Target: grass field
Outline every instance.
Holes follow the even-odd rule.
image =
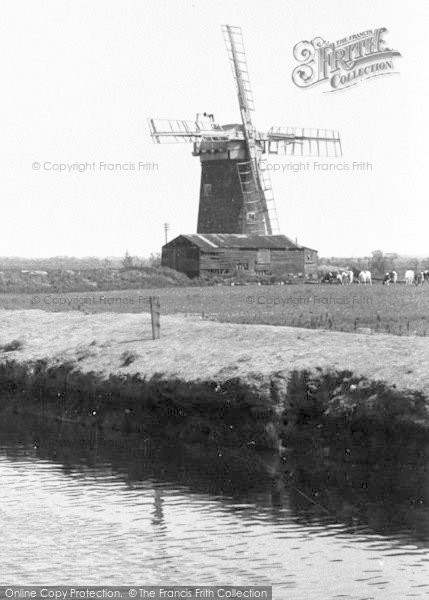
[[[283,325],[317,329],[330,329],[338,331],[359,332],[369,329],[373,331],[403,335],[429,335],[429,286],[416,287],[403,285],[387,286],[378,285],[366,286],[357,285],[345,286],[315,284],[315,285],[265,286],[252,285],[236,287],[189,287],[99,292],[72,292],[65,294],[0,294],[0,309],[40,309],[50,311],[60,311],[77,310],[90,313],[107,312],[147,312],[149,295],[160,296],[162,314],[181,313],[200,318],[235,323]]]

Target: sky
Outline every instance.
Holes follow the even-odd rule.
[[[164,240],[163,223],[170,223],[169,238],[196,231],[199,190],[200,165],[189,144],[153,145],[146,118],[194,119],[197,112],[212,112],[219,123],[239,122],[237,96],[221,32],[221,24],[242,26],[255,105],[254,124],[263,131],[274,125],[339,129],[344,156],[335,163],[370,162],[371,171],[282,170],[281,165],[302,160],[281,156],[270,162],[281,167],[271,175],[281,232],[318,251],[321,256],[366,256],[374,250],[429,256],[428,233],[427,160],[429,80],[425,70],[427,59],[426,29],[429,7],[424,0],[415,0],[411,11],[404,2],[383,0],[348,3],[337,0],[233,0],[73,0],[3,0],[0,45],[2,59],[1,128],[1,169],[0,188],[3,210],[0,256],[122,256],[126,251],[143,257],[160,250]],[[386,44],[403,55],[394,62],[398,74],[370,79],[342,92],[327,93],[325,84],[302,90],[292,82],[291,74],[297,63],[292,54],[296,43],[319,36],[331,41],[379,27],[387,27]],[[73,164],[89,165],[79,172]],[[111,170],[109,164],[126,165]]]

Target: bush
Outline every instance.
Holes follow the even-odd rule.
[[[127,367],[131,364],[138,358],[138,354],[132,351],[128,350],[127,350],[122,353],[120,357],[121,361],[121,367]]]
[[[1,346],[0,347],[0,351],[5,352],[9,352],[21,350],[23,347],[23,343],[19,340],[14,340],[10,342]]]

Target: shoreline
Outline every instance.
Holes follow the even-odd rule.
[[[383,431],[393,436],[412,431],[429,434],[429,375],[423,367],[429,363],[429,343],[423,338],[409,338],[385,335],[353,334],[260,325],[232,325],[175,315],[162,316],[161,340],[151,340],[150,317],[146,314],[86,314],[74,312],[60,313],[29,310],[25,311],[1,311],[0,338],[0,387],[3,410],[44,414],[64,422],[70,421],[93,427],[108,428],[124,432],[158,433],[177,440],[220,446],[281,449],[304,428],[322,429],[336,434],[347,431]]]

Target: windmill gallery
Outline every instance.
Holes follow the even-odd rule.
[[[335,130],[282,127],[272,127],[266,132],[260,132],[253,126],[251,113],[255,110],[241,28],[224,24],[222,31],[237,90],[241,122],[221,125],[216,122],[213,114],[198,113],[194,121],[157,119],[148,119],[151,137],[155,143],[193,143],[193,156],[200,157],[201,173],[197,233],[179,236],[164,245],[162,251],[162,264],[191,276],[230,275],[240,271],[259,276],[278,275],[300,275],[317,276],[317,251],[294,242],[285,235],[281,235],[265,155],[270,154],[301,157],[314,156],[342,157],[340,135]]]

